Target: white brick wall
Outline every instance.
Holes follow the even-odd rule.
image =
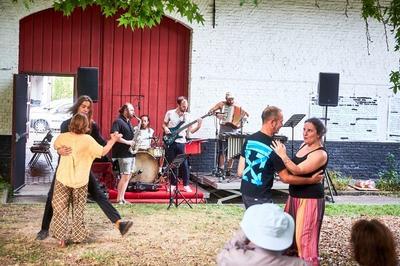
[[[16,5],[10,0],[0,0],[0,135],[10,135],[12,132],[12,103],[13,99],[12,94],[13,78],[13,74],[18,73],[18,57],[19,35],[19,20],[27,15],[41,10],[50,7],[51,1],[41,0],[35,0],[35,5],[32,5],[28,11],[20,0]]]
[[[317,92],[318,72],[340,72],[340,95],[372,96],[379,95],[383,97],[390,96],[388,76],[391,70],[397,68],[397,58],[393,52],[387,52],[382,26],[370,22],[370,32],[374,42],[371,46],[371,56],[367,55],[364,21],[360,17],[360,4],[352,1],[347,18],[344,14],[345,1],[320,1],[320,9],[316,8],[313,1],[262,1],[258,7],[253,7],[250,3],[240,8],[237,1],[216,1],[216,27],[212,28],[211,0],[209,6],[202,4],[207,9],[205,27],[193,25],[193,39],[191,75],[191,108],[196,117],[201,115],[218,100],[223,99],[225,91],[233,91],[237,100],[251,115],[245,131],[254,132],[260,128],[260,114],[267,105],[276,105],[283,109],[286,119],[296,113],[309,114],[309,101],[310,95]],[[212,137],[215,132],[213,119],[206,119],[198,135],[202,137]],[[387,105],[380,106],[379,125],[386,124]],[[295,129],[295,139],[301,139],[302,124]],[[291,134],[289,129],[282,129],[280,133],[287,136]],[[379,136],[379,140],[385,140],[384,132]],[[390,47],[393,48],[393,39],[390,39]]]
[[[278,106],[284,110],[285,119],[296,113],[309,114],[309,100],[311,95],[317,93],[318,72],[340,72],[340,95],[373,96],[377,95],[386,99],[390,94],[388,76],[391,70],[397,68],[398,59],[393,52],[387,52],[382,26],[374,23],[370,23],[370,32],[374,42],[370,45],[371,55],[367,54],[365,35],[365,25],[360,16],[360,3],[352,0],[347,19],[344,13],[345,1],[319,1],[320,9],[316,8],[314,0],[290,1],[277,0],[263,1],[256,7],[249,3],[240,8],[238,0],[216,0],[216,27],[212,28],[212,0],[197,1],[206,20],[204,25],[191,24],[171,14],[193,29],[192,41],[190,81],[190,91],[191,111],[195,117],[203,115],[210,107],[223,98],[226,91],[233,92],[237,100],[251,115],[245,131],[253,132],[259,129],[261,112],[268,104]],[[11,1],[0,0],[0,59],[0,95],[5,104],[0,104],[0,134],[11,134],[11,99],[12,73],[17,73],[18,51],[18,20],[29,12],[20,7],[14,7]],[[202,137],[213,137],[215,131],[213,118],[205,118],[202,129],[195,136]],[[379,124],[386,125],[387,109],[383,100],[379,110]],[[48,6],[47,1],[35,1],[35,11]],[[296,139],[301,139],[301,125],[296,130]],[[284,129],[280,133],[290,136],[290,130]],[[385,141],[385,133],[378,135],[379,140]],[[393,49],[393,38],[390,38],[390,48]]]

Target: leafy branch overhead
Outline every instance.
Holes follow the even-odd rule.
[[[117,15],[118,17],[119,26],[130,27],[133,29],[137,28],[152,27],[159,24],[166,11],[171,12],[176,12],[181,16],[186,18],[190,23],[195,22],[203,24],[204,22],[204,18],[196,4],[190,0],[56,0],[54,3],[54,8],[59,11],[61,11],[67,16],[71,15],[75,8],[80,7],[84,9],[88,6],[97,5],[101,8],[102,13],[107,17]],[[35,0],[23,0],[24,5],[27,7]],[[19,0],[12,0],[13,2],[17,2]]]
[[[385,5],[382,5],[379,0],[362,0],[362,6],[361,15],[365,22],[366,27],[367,45],[369,51],[369,43],[372,41],[369,35],[368,23],[368,19],[372,19],[382,23],[386,38],[386,42],[387,50],[389,50],[389,47],[387,39],[387,30],[388,28],[395,38],[395,44],[394,51],[399,52],[400,50],[400,0],[383,1]],[[399,69],[395,71],[391,71],[390,76],[390,81],[392,84],[391,88],[395,94],[400,90],[400,74]]]
[[[190,22],[204,23],[204,19],[196,4],[189,0],[108,0],[63,0],[54,2],[54,9],[63,11],[65,15],[70,15],[76,7],[86,8],[87,6],[96,5],[100,6],[103,14],[107,17],[116,15],[119,10],[123,10],[118,17],[119,26],[130,27],[133,29],[137,28],[152,27],[158,25],[165,14],[165,11],[178,13]]]

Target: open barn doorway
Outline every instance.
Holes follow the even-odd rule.
[[[70,76],[34,76],[32,75],[28,77],[28,104],[29,108],[28,117],[29,133],[26,146],[25,171],[25,184],[48,183],[52,181],[57,164],[58,156],[53,147],[54,140],[60,133],[60,124],[71,116],[69,110],[73,103],[74,81],[74,77]]]

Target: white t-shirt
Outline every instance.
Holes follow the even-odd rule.
[[[191,122],[191,117],[190,113],[186,112],[183,115],[179,116],[175,109],[174,109],[167,111],[166,116],[165,114],[164,122],[167,123],[167,127],[170,128],[176,127],[177,125],[183,121],[185,122],[180,126],[180,129],[183,125],[184,126]],[[188,134],[188,133],[187,129],[184,130],[179,133],[180,137],[175,140],[175,142],[180,143],[186,143],[186,138]]]
[[[138,138],[139,144],[139,149],[149,149],[151,146],[151,141],[154,134],[154,130],[152,128],[148,128],[146,129],[142,129],[140,130],[140,134]],[[137,129],[137,127],[135,127],[135,132]]]

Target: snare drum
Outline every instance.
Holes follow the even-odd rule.
[[[163,157],[165,153],[165,152],[164,148],[160,147],[156,147],[148,149],[148,151],[153,157],[158,158]]]

